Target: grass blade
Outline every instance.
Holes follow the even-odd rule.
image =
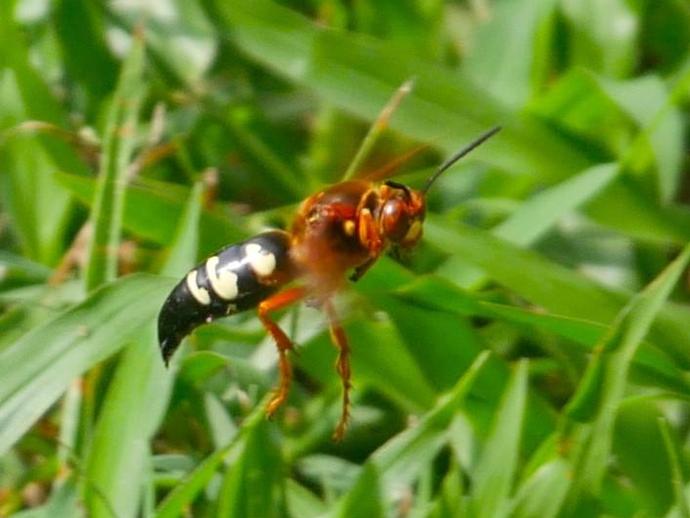
[[[567,413],[570,417],[583,421],[592,421],[589,438],[575,462],[577,485],[575,491],[583,490],[596,495],[600,488],[605,472],[611,446],[613,427],[616,411],[623,395],[632,358],[665,301],[690,259],[690,244],[652,283],[630,301],[618,315],[609,332],[600,343],[575,394],[567,406]]]
[[[156,301],[162,301],[171,287],[170,281],[141,274],[124,278],[93,293],[87,300],[30,332],[0,353],[0,370],[3,374],[3,382],[0,386],[0,454],[4,453],[60,396],[77,376],[117,351],[145,325],[153,320],[158,307]]]
[[[134,147],[139,109],[144,93],[143,71],[144,67],[144,39],[140,34],[134,36],[129,54],[122,66],[117,86],[107,118],[100,169],[91,215],[91,222],[94,227],[88,254],[89,258],[85,274],[85,285],[88,292],[104,283],[115,278],[117,273],[117,250],[119,249],[125,188],[127,181],[127,170]]]
[[[208,483],[226,458],[230,456],[234,458],[239,455],[246,442],[246,436],[251,433],[253,429],[265,420],[264,410],[268,397],[258,405],[246,419],[240,432],[225,446],[217,450],[207,457],[183,482],[179,484],[165,497],[156,510],[156,518],[176,518],[184,513],[184,509],[192,503],[201,491]]]
[[[531,251],[518,248],[472,227],[430,215],[425,225],[425,236],[432,243],[451,253],[462,256],[468,261],[482,268],[492,279],[514,291],[531,302],[542,306],[552,313],[603,323],[611,322],[627,300],[628,294],[609,290],[567,268],[551,262]],[[690,332],[686,324],[690,319],[690,311],[686,308],[667,304],[659,311],[658,324],[654,326],[650,335],[650,341],[683,365],[690,365]]]
[[[488,359],[488,352],[481,353],[472,365],[451,391],[441,398],[436,406],[421,419],[418,425],[403,432],[396,436],[381,447],[371,456],[371,460],[377,467],[381,476],[385,494],[390,494],[390,488],[411,483],[419,473],[433,458],[439,449],[446,441],[446,431],[456,412],[462,403]]]
[[[474,516],[493,518],[507,515],[508,498],[511,493],[514,477],[516,472],[522,434],[521,434],[527,395],[527,360],[522,360],[518,364],[507,387],[496,415],[494,424],[484,447],[484,453],[475,471],[472,505]]]
[[[668,421],[664,418],[660,418],[658,424],[665,443],[670,464],[672,468],[672,484],[676,502],[676,506],[679,518],[690,518],[690,507],[685,492],[685,480],[681,463],[682,453],[679,448],[676,441],[672,436]]]
[[[510,515],[516,518],[555,518],[564,502],[569,488],[572,482],[570,477],[571,467],[567,460],[560,458],[556,458],[542,464],[521,486],[517,491],[515,507]]]
[[[383,518],[385,515],[382,500],[380,481],[376,466],[372,464],[366,464],[362,469],[362,473],[358,478],[354,486],[343,499],[339,508],[333,515],[338,518],[348,518],[354,516],[358,516],[376,518]]]
[[[317,91],[322,98],[367,120],[371,120],[396,89],[414,73],[416,87],[396,114],[392,127],[420,140],[437,142],[447,154],[456,150],[458,141],[470,141],[487,128],[500,124],[505,126],[501,139],[497,139],[490,150],[478,150],[472,157],[510,170],[533,171],[546,178],[564,178],[587,166],[589,160],[536,120],[526,117],[519,120],[481,89],[472,86],[469,78],[459,76],[458,72],[417,60],[413,55],[401,54],[397,48],[353,34],[338,33],[318,27],[293,11],[268,1],[235,0],[231,2],[211,2],[214,17],[239,47],[258,61],[288,77]]]
[[[116,368],[113,380],[109,386],[95,430],[87,462],[87,473],[95,487],[99,487],[99,495],[87,489],[87,506],[90,516],[110,518],[111,510],[104,502],[104,498],[109,501],[119,517],[123,518],[137,515],[144,485],[149,449],[148,443],[158,426],[167,405],[175,369],[165,369],[159,351],[153,318],[147,331],[126,349]],[[197,184],[193,190],[181,221],[181,226],[169,257],[163,269],[165,273],[180,276],[195,263],[198,238],[198,227],[201,204],[201,184]]]

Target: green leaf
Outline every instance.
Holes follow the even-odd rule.
[[[100,102],[107,94],[113,90],[117,77],[117,63],[106,45],[103,18],[102,13],[95,5],[74,0],[58,0],[53,10],[56,33],[63,52],[65,67],[72,79],[77,81],[85,87],[96,103]]]
[[[618,175],[618,166],[614,163],[595,166],[535,195],[526,201],[507,219],[492,229],[492,234],[507,241],[522,247],[526,247],[536,242],[555,226],[563,218],[600,193]],[[468,269],[461,255],[451,257],[438,271],[439,274],[455,279],[464,287],[476,286],[483,281],[485,276],[475,269]]]
[[[119,517],[137,516],[148,465],[149,449],[148,443],[158,427],[166,409],[176,368],[165,369],[159,350],[155,322],[153,318],[146,332],[141,334],[135,342],[126,349],[116,368],[113,380],[110,384],[97,422],[88,456],[87,473],[99,492],[87,491],[87,506],[90,516],[110,518],[111,509],[102,502],[105,497],[111,503]],[[196,255],[198,227],[201,202],[201,186],[197,185],[192,191],[176,238],[172,246],[172,251],[163,268],[164,273],[181,275],[194,264]]]
[[[607,330],[606,325],[587,320],[546,313],[540,310],[534,310],[489,302],[476,298],[442,278],[431,276],[423,276],[397,289],[394,294],[412,304],[421,306],[435,312],[441,311],[468,317],[481,317],[499,319],[520,327],[527,336],[531,335],[535,329],[559,336],[566,339],[562,346],[571,348],[567,352],[577,355],[589,354]],[[646,382],[653,386],[662,386],[680,395],[690,392],[690,385],[683,372],[669,357],[647,342],[637,353],[633,362],[633,373],[640,382]]]
[[[265,422],[264,408],[267,401],[265,400],[255,408],[245,420],[241,431],[226,445],[216,450],[205,459],[180,483],[162,500],[156,510],[156,518],[176,518],[183,514],[184,510],[195,500],[199,493],[209,482],[226,458],[237,458],[241,453],[247,441],[246,437],[251,434],[254,428]]]
[[[443,518],[451,516],[455,518],[461,518],[466,515],[465,506],[463,499],[463,484],[462,475],[456,462],[452,459],[452,464],[445,477],[441,486],[440,494],[437,498],[431,511],[426,518]]]
[[[197,263],[197,254],[199,243],[199,228],[201,221],[203,187],[202,183],[196,183],[191,190],[185,207],[180,217],[178,227],[172,245],[171,250],[164,263],[161,274],[179,278],[189,271]]]
[[[93,226],[88,255],[88,260],[85,276],[85,288],[90,291],[104,283],[115,278],[117,273],[117,253],[120,243],[125,187],[128,180],[128,168],[134,147],[140,106],[144,93],[143,71],[144,67],[144,43],[142,35],[137,35],[134,39],[128,56],[122,66],[118,83],[107,117],[100,168],[90,221]]]
[[[572,468],[566,459],[555,458],[542,464],[516,491],[515,506],[510,515],[519,518],[553,518],[557,517],[572,482],[570,475]]]
[[[0,46],[5,49],[0,57],[0,129],[4,130],[0,136],[0,160],[3,164],[3,172],[0,176],[0,190],[4,206],[13,219],[14,228],[24,251],[30,258],[52,265],[57,261],[62,252],[71,210],[69,197],[55,188],[51,173],[57,169],[83,174],[87,172],[85,165],[66,143],[47,136],[28,137],[9,134],[9,130],[27,119],[37,120],[50,123],[63,128],[68,127],[68,114],[59,104],[40,73],[34,68],[25,35],[14,20],[15,1],[8,1],[0,3]]]
[[[447,152],[457,150],[458,142],[469,141],[484,130],[497,124],[505,124],[501,138],[477,151],[472,157],[500,167],[517,171],[532,171],[545,178],[564,178],[588,166],[588,160],[578,153],[560,137],[536,120],[527,116],[517,119],[484,91],[456,72],[418,59],[411,54],[401,54],[396,47],[354,34],[339,33],[318,27],[290,10],[264,0],[258,1],[235,0],[231,2],[210,2],[215,19],[239,47],[253,58],[289,78],[317,91],[320,97],[367,120],[372,120],[398,86],[411,77],[415,76],[415,88],[398,110],[391,122],[392,127],[418,139],[435,142]],[[538,150],[534,143],[539,142]]]
[[[377,518],[384,518],[384,509],[381,492],[380,481],[376,466],[372,464],[365,464],[354,486],[345,496],[337,510],[333,516],[340,518],[348,518],[354,516]]]
[[[463,62],[463,70],[480,85],[484,87],[497,98],[510,105],[517,108],[525,105],[538,90],[548,71],[549,63],[545,47],[552,43],[551,35],[554,23],[554,14],[557,2],[553,0],[538,0],[531,2],[511,1],[497,3],[491,7],[493,11],[487,23],[480,24],[473,43],[474,47]]]
[[[259,516],[269,518],[282,516],[284,507],[282,481],[283,468],[279,450],[275,438],[270,435],[268,422],[264,419],[248,432],[239,456],[227,469],[218,498],[217,516]]]
[[[659,402],[633,396],[623,401],[620,405],[616,419],[612,447],[612,454],[617,460],[618,465],[635,489],[639,507],[652,515],[661,516],[673,502],[673,489],[669,483],[672,478],[671,464],[667,460],[667,451],[663,436],[657,423],[663,415]]]
[[[200,463],[193,472],[192,472],[165,497],[156,509],[156,518],[176,518],[183,515],[185,509],[195,500],[198,495],[209,482],[216,472],[219,467],[228,456],[239,449],[241,445],[240,436],[236,436],[229,444],[215,451]]]
[[[605,2],[594,0],[566,0],[560,3],[573,35],[569,38],[572,63],[592,68],[610,76],[619,77],[624,76],[633,69],[636,63],[636,39],[639,31],[638,20],[631,4],[623,0],[612,0]]]
[[[171,283],[167,280],[141,274],[124,278],[93,293],[87,300],[34,329],[10,346],[0,352],[0,370],[4,373],[3,382],[0,386],[0,453],[4,453],[60,396],[76,377],[117,351],[139,332],[141,327],[153,321],[158,307],[171,287]]]
[[[654,76],[647,76],[630,81],[622,82],[600,79],[599,84],[603,91],[613,99],[641,128],[637,138],[626,152],[625,166],[630,167],[634,172],[643,173],[650,169],[649,165],[656,164],[656,173],[654,183],[661,203],[669,203],[676,193],[680,181],[684,141],[682,118],[680,112],[674,105],[674,101],[661,78]]]
[[[475,470],[472,494],[472,508],[476,517],[492,517],[507,516],[508,506],[508,499],[511,493],[518,461],[527,393],[527,360],[522,360],[517,366],[507,387],[497,412],[492,429],[484,447],[482,457]]]
[[[581,382],[566,409],[567,413],[571,418],[592,422],[589,438],[575,462],[577,484],[576,491],[585,490],[592,494],[597,494],[601,486],[609,456],[616,413],[625,389],[631,361],[638,347],[690,259],[690,244],[680,255],[651,283],[621,310],[606,336],[600,342]]]
[[[672,484],[679,518],[690,518],[690,507],[685,492],[685,481],[681,463],[682,453],[677,441],[672,435],[668,421],[664,418],[659,418],[658,423],[667,451],[669,462],[672,468]]]
[[[468,261],[484,269],[492,279],[514,291],[531,302],[542,306],[552,313],[603,323],[610,322],[623,305],[627,294],[607,289],[568,269],[545,259],[532,251],[520,249],[472,227],[430,215],[425,225],[425,235],[428,240],[450,253],[461,255]],[[660,310],[658,322],[650,334],[650,341],[659,347],[671,357],[686,364],[690,364],[690,332],[685,323],[690,319],[689,309],[667,304]]]
[[[286,498],[289,516],[293,518],[317,518],[325,514],[327,510],[326,505],[315,495],[309,490],[292,479],[287,479],[286,484]]]
[[[166,406],[170,389],[172,374],[164,368],[157,345],[153,314],[151,322],[134,343],[128,346],[120,359],[112,381],[105,396],[103,410],[98,418],[87,460],[87,474],[92,482],[94,490],[88,486],[86,504],[90,516],[108,518],[112,516],[112,506],[119,517],[134,517],[138,515],[150,453],[148,442],[157,428]],[[111,503],[106,506],[104,499]]]
[[[484,352],[477,357],[475,361],[453,388],[438,401],[435,407],[422,417],[417,425],[400,433],[383,445],[372,454],[370,461],[376,465],[381,476],[384,494],[388,495],[391,487],[410,484],[428,464],[447,440],[446,434],[452,420],[488,359],[488,352]]]
[[[600,193],[616,176],[618,172],[618,164],[601,164],[588,169],[548,189],[538,193],[524,203],[505,221],[495,227],[492,232],[495,236],[520,246],[527,246],[537,241],[561,219]]]
[[[174,240],[180,224],[184,219],[185,201],[189,199],[190,190],[171,183],[152,180],[148,178],[138,178],[126,187],[126,196],[123,215],[123,227],[134,234],[159,244],[166,245]],[[231,218],[220,210],[205,210],[201,211],[199,229],[199,249],[209,253],[230,243],[238,241],[246,237],[247,233],[234,223]],[[56,173],[55,177],[59,184],[68,190],[80,201],[92,208],[96,183],[94,179],[72,175]]]

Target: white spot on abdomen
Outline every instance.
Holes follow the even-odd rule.
[[[204,288],[198,286],[197,279],[197,270],[193,270],[189,272],[186,278],[186,283],[189,290],[194,298],[201,304],[206,305],[210,304],[210,297],[208,291]]]
[[[250,243],[245,246],[246,256],[250,266],[256,275],[263,277],[271,275],[275,269],[276,265],[276,260],[275,255],[262,249],[261,245],[254,243]]]
[[[220,259],[216,256],[211,256],[206,263],[206,270],[208,278],[212,288],[219,296],[225,300],[232,300],[236,298],[238,294],[237,274],[228,269],[221,269],[219,273],[216,269]]]

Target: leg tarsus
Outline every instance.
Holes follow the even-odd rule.
[[[327,300],[324,304],[324,309],[329,320],[330,332],[333,343],[338,350],[339,354],[336,363],[336,370],[341,378],[343,391],[342,396],[342,406],[341,415],[333,435],[333,439],[338,442],[343,439],[349,420],[351,379],[350,358],[350,350],[346,335],[340,323],[334,308],[330,300]]]
[[[267,417],[270,419],[287,398],[292,377],[292,368],[288,358],[288,352],[294,349],[290,339],[269,315],[296,302],[304,296],[306,290],[302,287],[295,287],[277,294],[261,302],[258,308],[258,316],[263,325],[270,334],[276,343],[279,355],[279,384],[272,399],[267,403],[266,410]]]

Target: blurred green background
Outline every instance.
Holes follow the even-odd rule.
[[[690,254],[690,186],[687,126],[690,103],[690,4],[685,0],[325,0],[270,2],[263,0],[154,0],[150,1],[6,0],[0,2],[0,516],[47,517],[429,517],[690,517],[686,496],[690,470],[690,313],[686,267]],[[178,277],[216,249],[270,226],[287,227],[299,200],[342,177],[373,120],[401,84],[412,77],[415,83],[361,169],[373,172],[422,143],[429,148],[403,166],[397,179],[419,188],[443,158],[497,123],[503,131],[442,177],[431,192],[424,240],[410,256],[383,259],[338,301],[353,349],[354,402],[351,426],[343,443],[329,439],[339,414],[340,386],[323,314],[306,306],[284,313],[279,321],[299,345],[291,399],[272,422],[263,417],[263,402],[277,381],[275,348],[252,313],[204,325],[187,340],[166,371],[156,345],[155,322],[159,307]]]

